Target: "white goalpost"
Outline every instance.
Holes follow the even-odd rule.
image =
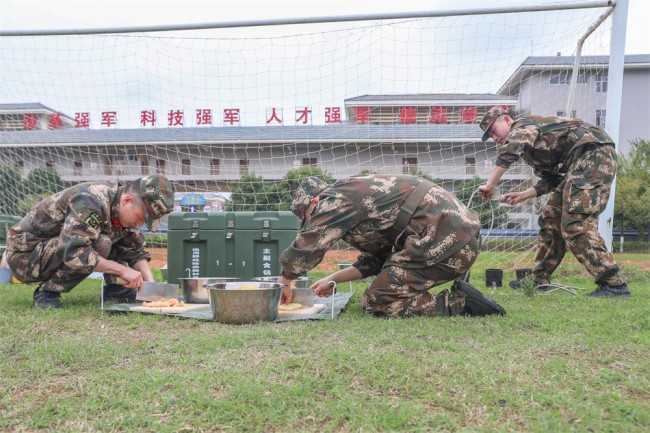
[[[297,177],[313,173],[336,179],[367,172],[417,174],[439,183],[481,214],[487,236],[484,245],[495,267],[510,269],[531,266],[540,199],[507,208],[494,201],[491,209],[471,195],[491,171],[497,148],[493,141],[482,142],[478,123],[489,108],[498,104],[522,114],[573,115],[604,126],[613,138],[618,138],[627,0],[609,1],[579,1],[532,6],[522,0],[518,6],[457,11],[430,11],[389,15],[373,14],[353,16],[70,31],[0,32],[0,214],[20,215],[43,197],[71,184],[99,180],[132,180],[151,173],[167,174],[177,190],[177,204],[183,211],[288,210],[287,193]],[[503,178],[496,195],[534,184],[533,172],[524,164],[515,164]],[[602,217],[601,226],[611,247],[611,205]],[[588,33],[579,49],[577,41]],[[193,207],[190,197],[200,197]]]

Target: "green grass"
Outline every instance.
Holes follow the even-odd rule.
[[[0,285],[0,431],[83,431],[342,432],[407,431],[646,432],[650,430],[650,275],[634,269],[633,298],[606,300],[576,297],[564,292],[529,297],[509,288],[485,289],[483,270],[494,265],[485,253],[472,271],[472,282],[508,309],[507,317],[377,319],[363,314],[358,300],[367,283],[355,282],[352,301],[336,321],[304,321],[237,326],[140,314],[104,314],[99,311],[99,282],[89,280],[62,297],[63,309],[42,311],[31,308],[33,285]],[[578,267],[570,262],[558,271],[558,282],[594,289]],[[507,269],[504,283],[515,274]]]

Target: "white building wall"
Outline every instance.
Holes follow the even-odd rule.
[[[622,118],[620,124],[620,136],[618,146],[620,153],[626,153],[630,147],[630,141],[637,139],[641,139],[650,140],[650,68],[626,68],[624,73],[622,103]]]

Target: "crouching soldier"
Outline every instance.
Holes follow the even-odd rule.
[[[103,272],[108,285],[105,290],[105,299],[133,300],[144,281],[154,281],[148,262],[152,258],[144,249],[144,238],[139,229],[144,223],[152,231],[158,230],[159,218],[171,212],[173,205],[173,189],[167,177],[155,174],[124,184],[120,182],[88,182],[71,187],[41,201],[18,223],[9,229],[7,239],[7,257],[9,265],[18,279],[25,283],[40,282],[33,295],[34,306],[38,308],[60,308],[60,294],[71,290],[93,272]],[[126,281],[124,285],[115,284],[117,276]]]
[[[414,315],[439,316],[505,314],[503,308],[467,283],[460,281],[475,261],[479,253],[480,225],[478,215],[466,207],[454,196],[439,186],[418,177],[407,175],[365,175],[339,180],[330,186],[317,177],[311,177],[302,182],[294,194],[291,209],[302,221],[302,228],[292,245],[281,254],[282,275],[277,282],[287,285],[282,296],[282,303],[290,303],[292,295],[289,286],[291,281],[311,270],[322,261],[326,252],[341,239],[362,252],[354,264],[314,283],[312,287],[318,296],[330,296],[334,283],[340,283],[377,275],[362,297],[362,306],[367,313],[385,317],[402,317]],[[456,279],[451,291],[444,290],[434,296],[427,289]]]

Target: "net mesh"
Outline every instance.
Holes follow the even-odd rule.
[[[481,142],[478,124],[483,113],[497,103],[525,112],[533,105],[537,114],[557,114],[565,108],[571,69],[567,64],[527,69],[525,60],[539,56],[573,55],[578,39],[605,10],[593,9],[460,16],[362,22],[296,25],[138,34],[0,37],[1,156],[2,160],[0,213],[22,215],[41,197],[78,182],[115,179],[131,180],[150,173],[166,173],[175,185],[178,205],[183,211],[288,210],[289,189],[300,178],[314,173],[333,180],[361,173],[414,173],[439,183],[482,214],[483,227],[492,231],[483,244],[495,267],[512,268],[531,265],[538,208],[542,199],[507,208],[495,201],[490,206],[471,196],[492,170],[496,144]],[[605,112],[598,114],[592,107],[605,106],[606,92],[586,91],[598,85],[606,87],[606,62],[582,65],[576,95],[576,115],[594,123],[605,122]],[[518,163],[508,171],[496,194],[529,187],[535,180],[530,168]],[[609,19],[590,36],[581,52],[585,56],[608,56],[611,23]],[[149,242],[153,246],[165,246],[163,235]]]

